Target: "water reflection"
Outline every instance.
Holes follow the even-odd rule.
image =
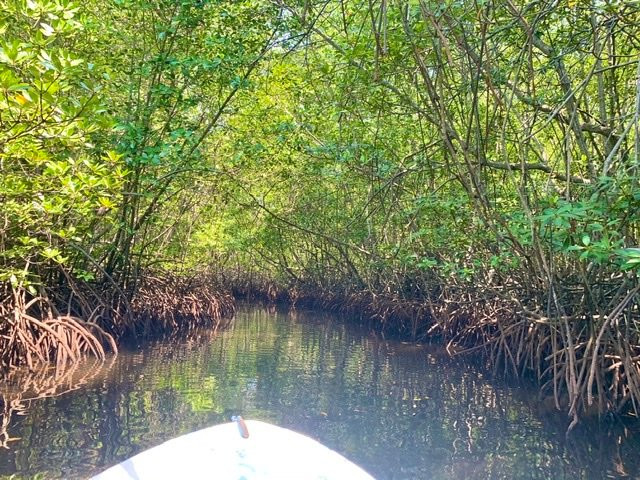
[[[640,474],[637,437],[620,427],[609,430],[585,427],[582,432],[565,442],[565,419],[539,410],[533,391],[509,387],[487,379],[473,367],[449,359],[438,347],[419,347],[385,340],[325,315],[302,313],[284,315],[257,309],[241,310],[229,331],[217,335],[199,330],[187,339],[159,341],[120,355],[106,367],[81,366],[63,390],[49,391],[56,396],[34,400],[15,382],[2,386],[3,438],[8,448],[0,449],[0,475],[17,473],[26,477],[43,471],[45,478],[84,478],[168,438],[225,421],[234,413],[271,422],[306,433],[347,456],[380,479],[537,478],[596,478]]]

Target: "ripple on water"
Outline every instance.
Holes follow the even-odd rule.
[[[365,329],[325,314],[298,312],[294,314],[273,313],[260,308],[243,308],[228,331],[217,334],[200,329],[185,337],[170,337],[123,351],[103,364],[88,362],[75,366],[54,383],[49,372],[17,372],[0,387],[0,444],[10,448],[0,448],[0,475],[30,476],[43,472],[45,478],[83,478],[176,435],[226,421],[235,414],[271,422],[306,433],[358,463],[380,479],[539,478],[596,478],[640,475],[638,436],[621,427],[607,429],[592,424],[565,440],[566,418],[561,414],[550,415],[541,407],[534,389],[511,386],[490,378],[473,366],[449,358],[441,347],[385,340]]]

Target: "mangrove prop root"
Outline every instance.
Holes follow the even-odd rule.
[[[227,272],[226,283],[238,296],[347,313],[368,321],[381,331],[418,340],[437,336],[452,354],[481,355],[495,373],[535,377],[541,386],[541,397],[550,399],[557,409],[566,411],[570,418],[569,429],[575,427],[581,415],[604,414],[608,412],[640,414],[640,285],[626,279],[612,279],[600,289],[604,296],[590,301],[592,305],[603,305],[607,308],[591,309],[584,299],[588,297],[580,284],[568,281],[553,287],[554,302],[547,302],[550,287],[507,279],[493,286],[465,283],[452,279],[442,280],[427,295],[416,297],[392,291],[382,294],[371,291],[349,291],[348,286],[335,286],[308,285],[280,286],[254,272]]]
[[[216,328],[224,327],[235,312],[235,302],[233,297],[228,293],[221,292],[216,286],[212,279],[206,276],[200,276],[196,278],[187,278],[168,275],[153,275],[149,274],[144,276],[142,281],[131,302],[134,322],[130,329],[134,334],[149,333],[188,329],[206,325]]]
[[[48,298],[40,296],[26,300],[28,293],[23,289],[13,289],[10,297],[5,297],[5,301],[0,304],[0,359],[4,369],[26,364],[32,370],[37,363],[52,362],[62,369],[67,363],[72,363],[89,354],[103,361],[106,355],[103,344],[109,345],[112,350],[116,351],[115,343],[112,337],[90,320],[84,321],[71,315],[63,315],[55,314],[55,309]]]
[[[110,288],[98,295],[99,287],[77,282],[70,282],[71,288],[68,292],[56,291],[35,296],[23,289],[0,285],[0,371],[6,371],[23,364],[31,370],[44,363],[52,363],[59,369],[88,356],[101,360],[105,359],[108,351],[117,352],[117,338],[129,335],[141,335],[186,329],[207,325],[216,328],[225,327],[235,310],[235,302],[231,295],[220,291],[208,277],[187,278],[161,273],[156,275],[146,275],[142,277],[135,291],[128,294],[131,298],[123,299],[120,290],[114,293]]]

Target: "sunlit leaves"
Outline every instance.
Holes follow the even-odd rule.
[[[93,236],[93,226],[98,208],[114,209],[119,200],[119,191],[126,173],[115,152],[107,152],[102,159],[95,151],[94,135],[109,122],[96,94],[100,89],[94,66],[89,67],[73,49],[73,45],[83,26],[75,16],[79,6],[67,1],[0,1],[0,28],[4,33],[0,42],[0,167],[0,195],[4,227],[0,232],[0,280],[15,275],[23,285],[44,281],[47,265],[64,264],[69,268],[74,268],[69,262],[76,252],[69,248],[68,241],[88,243]]]

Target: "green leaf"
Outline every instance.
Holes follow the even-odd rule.
[[[54,259],[54,258],[59,256],[61,252],[56,248],[46,247],[42,252],[43,256],[48,259]]]
[[[19,83],[10,86],[6,89],[10,92],[13,91],[23,91],[29,88],[30,86],[29,84],[23,83]]]
[[[40,29],[41,33],[47,37],[48,37],[54,34],[55,32],[54,28],[50,25],[46,23],[41,22],[40,25]]]

